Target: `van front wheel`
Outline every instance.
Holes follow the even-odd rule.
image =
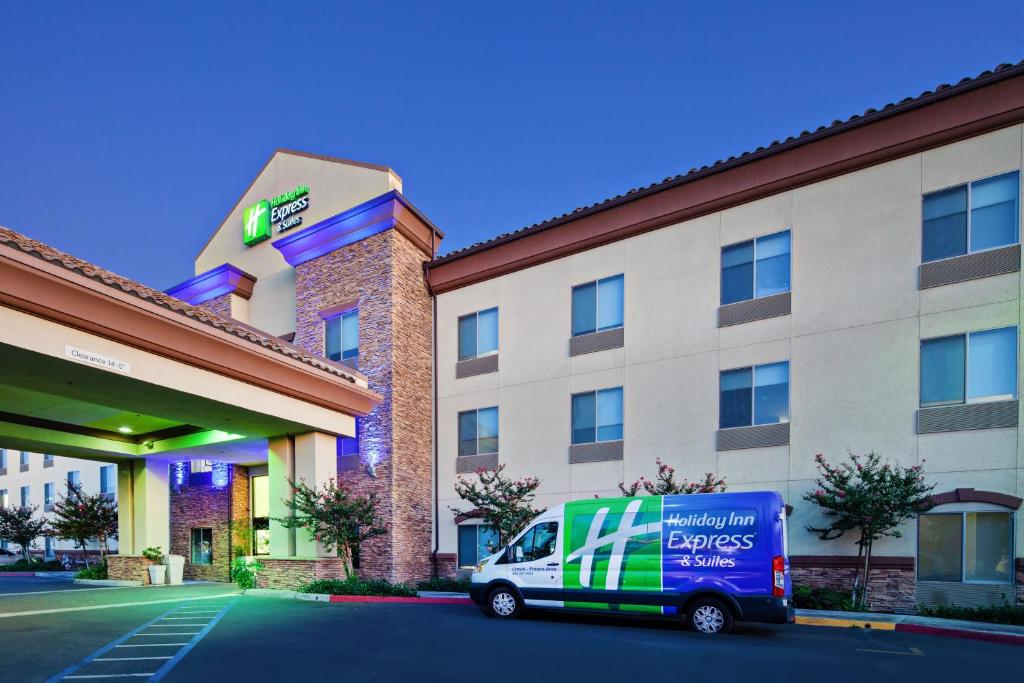
[[[713,598],[702,598],[695,601],[690,607],[688,614],[688,627],[700,633],[709,634],[730,633],[733,627],[733,616],[731,610],[720,601]]]
[[[522,613],[523,605],[521,600],[514,590],[507,587],[497,587],[488,594],[487,605],[487,613],[491,616],[504,619],[514,619],[519,617]]]

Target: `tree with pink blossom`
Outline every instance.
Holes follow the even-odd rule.
[[[804,493],[803,499],[821,507],[829,524],[820,527],[808,526],[807,530],[818,535],[821,540],[833,540],[852,533],[858,548],[858,555],[852,590],[852,600],[856,609],[866,609],[873,542],[885,537],[901,538],[900,526],[930,508],[933,485],[925,482],[922,464],[907,467],[883,461],[877,453],[871,452],[864,455],[850,453],[848,461],[833,466],[820,454],[814,456],[818,471],[815,490]]]
[[[652,496],[686,494],[723,492],[727,489],[725,480],[711,473],[706,473],[702,479],[691,481],[684,479],[676,482],[675,475],[675,469],[664,463],[656,458],[657,472],[655,481],[642,477],[627,487],[624,482],[620,482],[618,486],[624,497],[634,497],[643,489],[647,494]]]

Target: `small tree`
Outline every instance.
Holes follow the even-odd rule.
[[[455,491],[458,496],[472,506],[473,510],[465,511],[452,507],[448,508],[456,515],[476,514],[495,530],[498,538],[496,546],[489,549],[493,551],[505,546],[519,533],[524,529],[531,520],[544,511],[543,509],[534,509],[532,505],[540,481],[534,477],[527,477],[520,479],[512,479],[503,475],[504,465],[499,465],[495,470],[478,469],[475,474],[476,480],[468,480],[460,477],[455,486]]]
[[[346,578],[350,577],[353,553],[362,541],[387,533],[388,528],[381,523],[378,514],[378,499],[375,493],[361,494],[354,492],[349,485],[331,478],[319,489],[309,487],[304,481],[294,482],[290,480],[295,498],[282,501],[293,512],[292,516],[274,519],[288,529],[306,529],[311,539],[320,542],[327,551],[336,550],[343,563]]]
[[[103,493],[91,494],[86,493],[80,484],[69,483],[66,491],[54,505],[54,516],[51,522],[51,527],[58,538],[72,541],[82,549],[87,568],[88,562],[86,542],[91,539],[95,539],[99,547],[102,561],[109,552],[109,538],[117,538],[117,502]]]
[[[836,539],[851,531],[857,532],[858,555],[852,590],[852,598],[855,609],[863,609],[867,604],[870,563],[874,541],[884,537],[901,538],[900,525],[930,508],[930,494],[935,484],[925,484],[922,465],[907,467],[882,462],[878,454],[871,452],[863,456],[849,453],[849,461],[835,466],[829,464],[821,454],[814,456],[820,476],[816,479],[817,489],[804,495],[804,499],[821,507],[830,523],[822,527],[807,526],[808,531],[815,533],[823,540]]]
[[[656,462],[658,472],[654,481],[642,477],[627,487],[622,481],[618,486],[624,497],[633,497],[637,495],[641,488],[649,495],[659,496],[664,495],[725,492],[726,488],[725,478],[718,478],[712,473],[706,473],[702,480],[689,481],[684,479],[678,483],[675,479],[675,469],[664,463],[658,458]]]
[[[30,550],[35,539],[41,535],[46,535],[48,528],[48,521],[44,518],[33,518],[38,506],[25,506],[23,507],[0,507],[0,539],[18,544],[21,548],[22,556],[26,562],[30,559]]]

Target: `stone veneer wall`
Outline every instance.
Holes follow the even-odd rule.
[[[221,488],[210,485],[185,485],[176,491],[172,489],[170,496],[170,533],[171,553],[185,556],[184,578],[223,581],[230,581],[230,565],[235,545],[245,545],[245,535],[249,525],[249,477],[247,468],[229,464],[229,484]],[[191,564],[191,532],[192,528],[212,528],[212,565]],[[251,552],[246,547],[244,553]]]
[[[358,300],[360,330],[358,368],[368,379],[369,387],[383,396],[383,402],[368,416],[360,420],[360,467],[339,473],[339,478],[360,490],[379,494],[381,515],[391,532],[365,543],[360,554],[361,575],[408,582],[431,574],[431,551],[432,307],[421,267],[427,256],[396,230],[387,230],[296,266],[296,334],[294,343],[316,354],[324,354],[324,324],[319,311]],[[365,464],[376,463],[376,479],[367,474]]]
[[[301,585],[317,579],[333,578],[344,579],[344,569],[342,561],[338,558],[296,559],[273,559],[262,557],[256,557],[264,566],[264,570],[258,572],[256,582],[258,588],[288,589],[292,590],[296,589]]]
[[[231,293],[229,292],[207,300],[198,306],[204,308],[215,314],[227,319],[231,319]]]
[[[134,581],[142,581],[143,585],[150,584],[149,575],[147,567],[152,563],[148,560],[140,556],[131,556],[111,555],[107,557],[108,578],[117,580]]]
[[[910,567],[880,567],[871,569],[868,587],[868,606],[870,610],[882,612],[913,613],[916,608],[915,593],[916,595],[915,570],[912,564]],[[837,567],[795,566],[791,565],[791,579],[794,586],[807,586],[817,588],[828,588],[844,592],[851,591],[855,571],[853,567]]]

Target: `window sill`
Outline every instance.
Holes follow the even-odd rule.
[[[488,454],[466,455],[457,456],[456,461],[456,474],[471,474],[482,468],[486,470],[493,470],[497,469],[499,462],[498,452]]]
[[[459,379],[483,374],[487,374],[498,371],[499,367],[499,355],[496,353],[458,361],[456,365],[456,378]]]
[[[611,441],[569,445],[568,458],[570,464],[575,464],[610,461],[620,461],[624,459],[624,440]]]
[[[44,512],[50,512],[54,511],[55,507],[53,504],[45,504],[44,507]]]
[[[7,468],[0,468],[0,476],[3,476],[7,474]]]
[[[791,292],[782,293],[719,306],[718,312],[718,327],[725,327],[760,320],[787,315],[791,314]]]
[[[1005,400],[979,403],[961,404],[919,409],[917,416],[917,434],[925,434],[999,428],[1018,427],[1018,400]]]
[[[569,345],[569,355],[574,356],[623,347],[624,343],[624,326],[614,329],[575,336],[570,338]]]
[[[29,465],[20,465],[20,472],[25,472],[29,471]]]
[[[790,442],[790,422],[781,423],[721,429],[716,432],[716,451],[722,451],[781,446],[787,446]]]
[[[1003,274],[1020,271],[1021,257],[1020,244],[1008,246],[924,263],[919,267],[919,289],[925,289]]]
[[[51,468],[55,465],[52,461],[46,462],[48,461],[44,461],[43,464],[43,468]]]

